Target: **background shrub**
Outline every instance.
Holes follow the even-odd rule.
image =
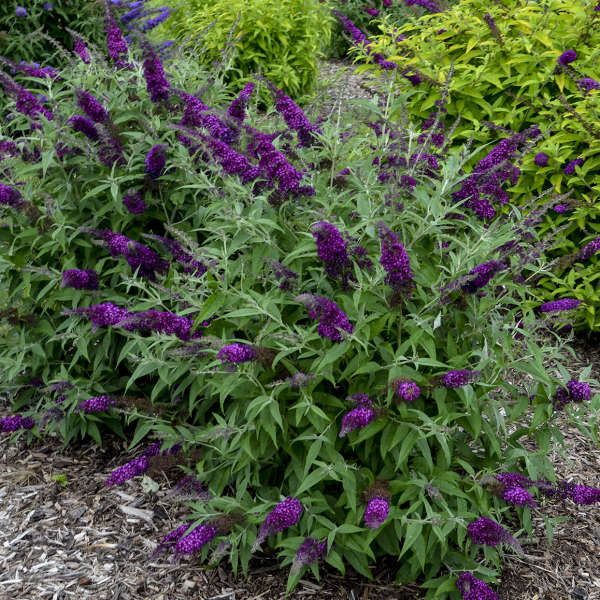
[[[444,81],[453,65],[445,122],[450,127],[459,115],[461,120],[453,131],[457,145],[472,137],[481,143],[504,135],[506,130],[518,132],[535,125],[539,126],[543,134],[532,153],[524,157],[519,166],[522,175],[510,192],[511,200],[521,205],[529,200],[531,193],[553,188],[559,193],[569,192],[565,216],[549,213],[545,229],[552,229],[564,223],[568,225],[552,256],[561,257],[574,252],[598,235],[598,202],[600,157],[598,99],[600,95],[600,69],[599,65],[600,19],[595,2],[552,0],[543,3],[521,0],[493,6],[479,0],[465,0],[444,12],[425,16],[417,23],[399,28],[406,38],[392,43],[392,25],[370,45],[371,53],[381,52],[408,73],[419,73],[439,83]],[[539,289],[548,299],[568,295],[585,300],[585,308],[579,312],[578,325],[598,329],[600,322],[597,317],[598,291],[593,278],[599,259],[593,256],[576,270],[563,262],[554,277],[543,280]],[[426,119],[441,95],[441,86],[425,82],[418,86],[408,105],[409,114],[415,119]],[[557,60],[570,49],[575,51],[576,59],[561,66]],[[548,155],[547,166],[535,164],[536,152]],[[579,158],[583,163],[565,171],[570,162]],[[409,85],[405,77],[398,77],[403,86]],[[482,156],[473,155],[472,167]]]
[[[50,1],[37,0],[9,1],[0,3],[0,55],[16,62],[24,61],[28,63],[36,62],[46,66],[63,66],[65,58],[51,41],[33,33],[39,30],[69,50],[73,50],[73,41],[66,28],[76,30],[92,42],[99,45],[104,44],[103,17],[103,6],[101,1],[95,0],[87,2],[76,0],[54,0]],[[19,16],[16,9],[18,5],[26,11],[23,16]]]
[[[312,90],[317,72],[317,61],[329,43],[332,19],[326,6],[317,0],[247,0],[224,1],[193,0],[173,7],[172,15],[155,33],[200,47],[198,61],[206,66],[225,60],[231,60],[228,71],[228,78],[234,89],[240,90],[252,74],[260,72],[288,94],[297,97]]]

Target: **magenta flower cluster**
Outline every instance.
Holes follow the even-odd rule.
[[[467,385],[472,382],[480,376],[481,371],[473,370],[454,370],[448,372],[442,376],[442,381],[444,386],[449,389],[456,389]]]
[[[545,479],[537,480],[532,480],[524,476],[517,473],[501,473],[495,476],[505,487],[502,494],[505,494],[507,490],[519,488],[524,491],[527,488],[536,487],[541,495],[549,498],[570,499],[577,504],[584,505],[588,505],[600,502],[600,489],[581,485],[577,485],[564,481],[560,481],[553,483]]]
[[[152,147],[146,156],[145,161],[145,171],[151,179],[155,179],[161,176],[165,170],[167,145],[165,144],[157,144]]]
[[[123,200],[123,204],[128,210],[131,214],[140,214],[144,212],[147,208],[146,202],[142,199],[141,192],[136,189],[131,189],[124,195]]]
[[[492,260],[477,266],[470,271],[468,275],[475,276],[461,286],[463,290],[468,293],[474,293],[488,284],[491,279],[499,272],[505,268],[505,264],[498,261]]]
[[[227,113],[229,116],[241,123],[244,119],[246,110],[254,90],[254,83],[248,82],[244,87],[240,93],[232,102],[228,108]]]
[[[255,552],[266,538],[281,532],[297,523],[303,510],[303,506],[299,500],[293,497],[288,497],[283,501],[276,505],[274,509],[267,515],[260,529],[257,537],[251,552]]]
[[[158,102],[168,100],[170,93],[170,84],[166,77],[162,63],[150,44],[146,43],[144,46],[144,54],[143,71],[148,93],[152,102]]]
[[[371,529],[376,529],[380,527],[387,518],[389,511],[389,501],[380,496],[376,496],[370,500],[367,505],[365,515],[365,524]]]
[[[310,146],[314,138],[313,133],[315,129],[302,110],[297,106],[293,100],[282,91],[277,90],[275,100],[275,108],[283,117],[290,130],[296,131],[298,136],[299,146]]]
[[[24,203],[22,199],[19,191],[15,189],[8,185],[0,183],[0,205],[8,206],[14,208],[18,208]]]
[[[79,404],[77,410],[89,414],[97,412],[105,411],[114,406],[116,402],[115,398],[110,396],[102,395],[104,396],[90,398],[80,403]]]
[[[76,95],[78,105],[93,122],[98,123],[107,123],[110,119],[109,114],[105,107],[90,93],[80,89],[76,89],[75,93]]]
[[[241,363],[250,361],[254,359],[256,354],[254,348],[248,345],[237,343],[225,346],[218,351],[217,358],[219,359],[224,363]]]
[[[486,517],[481,517],[467,526],[467,532],[473,542],[478,545],[497,546],[502,543],[506,543],[514,547],[517,551],[522,552],[520,545],[516,539],[498,523]]]
[[[584,382],[579,382],[575,380],[570,380],[566,385],[566,389],[559,386],[552,400],[555,411],[560,409],[570,402],[574,402],[578,403],[590,400],[591,396],[591,390],[588,384]]]
[[[149,457],[160,455],[161,441],[151,445],[143,452],[141,456],[115,469],[105,481],[104,486],[109,487],[119,485],[133,478],[146,472],[149,465]],[[177,444],[163,451],[161,455],[176,454],[181,449],[181,445]]]
[[[63,272],[62,277],[62,287],[72,287],[76,289],[82,289],[93,290],[98,289],[99,283],[99,279],[97,273],[92,269],[83,270],[75,269],[71,269]]]
[[[600,235],[584,246],[579,255],[580,260],[586,260],[588,259],[599,251],[600,251]]]
[[[12,416],[7,416],[1,419],[0,420],[0,432],[5,433],[11,433],[20,429],[30,429],[35,425],[34,420],[30,417],[24,417],[21,415],[16,415]]]
[[[460,575],[456,583],[457,587],[463,596],[463,600],[498,600],[497,594],[483,581],[476,578],[472,573],[467,572]]]
[[[345,415],[342,419],[340,432],[339,433],[339,437],[343,437],[353,430],[367,426],[375,417],[375,413],[370,407],[363,404],[354,409]]]
[[[82,228],[82,230],[92,234],[106,243],[113,258],[123,255],[134,272],[137,268],[139,274],[151,280],[156,280],[156,273],[167,273],[169,265],[168,261],[162,259],[153,251],[149,248],[121,234],[113,232],[107,229],[102,230],[89,228]]]
[[[396,289],[404,288],[412,284],[412,280],[414,276],[411,270],[409,258],[407,252],[395,233],[392,232],[382,221],[377,223],[378,234],[381,240],[381,252],[380,263],[387,273],[385,280],[386,283]]]
[[[350,322],[346,314],[340,309],[336,303],[325,297],[308,294],[302,294],[295,299],[303,303],[308,307],[310,319],[319,320],[318,333],[323,337],[331,340],[335,342],[342,342],[343,338],[340,330],[349,333],[353,333],[354,327]]]
[[[67,122],[71,127],[75,131],[83,133],[89,140],[95,141],[99,139],[99,133],[93,122],[90,118],[79,115],[75,115],[67,120]]]
[[[413,381],[399,381],[397,383],[396,392],[400,399],[407,402],[412,402],[417,399],[420,395],[420,389],[418,385]]]
[[[298,550],[292,566],[291,571],[294,574],[301,570],[303,567],[308,566],[320,560],[327,551],[327,541],[320,542],[320,541],[311,537],[306,537],[304,541],[301,545]]]
[[[563,311],[567,311],[576,309],[583,301],[576,299],[566,298],[558,300],[545,303],[540,306],[540,311],[544,313],[558,312]]]

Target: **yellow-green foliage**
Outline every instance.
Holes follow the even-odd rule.
[[[252,74],[260,72],[294,98],[311,90],[317,73],[317,60],[329,42],[333,20],[326,5],[316,0],[190,0],[176,7],[172,15],[161,28],[166,35],[181,40],[189,39],[188,44],[197,44],[202,37],[202,53],[198,58],[206,65],[222,60],[230,38],[235,46],[232,77],[235,87],[240,88]],[[231,34],[235,23],[235,33]]]
[[[541,191],[554,187],[557,192],[570,191],[580,206],[561,218],[554,214],[546,226],[556,226],[556,219],[568,222],[568,227],[560,242],[557,255],[572,253],[599,233],[600,227],[600,211],[596,207],[600,202],[600,90],[594,90],[586,95],[576,82],[584,77],[600,80],[600,11],[593,11],[598,1],[568,0],[508,0],[494,5],[487,0],[463,0],[445,12],[423,17],[416,23],[405,24],[392,38],[392,24],[370,44],[370,55],[379,52],[404,69],[415,69],[439,82],[444,82],[452,65],[454,70],[449,89],[447,124],[451,124],[459,114],[462,119],[456,130],[454,142],[461,143],[472,135],[478,143],[490,141],[490,129],[483,123],[490,122],[517,132],[536,124],[545,135],[531,153],[523,158],[518,185],[508,191],[513,202],[524,203]],[[540,285],[547,297],[578,297],[586,302],[585,322],[595,330],[600,327],[600,297],[597,278],[581,278],[570,266],[551,281],[542,281]],[[434,102],[440,98],[442,88],[422,82],[408,101],[409,114],[420,122],[435,110]],[[557,58],[567,50],[575,50],[578,58],[565,69],[558,68]],[[583,158],[586,162],[570,176],[563,172],[565,166],[574,158]],[[548,166],[540,167],[534,164],[534,155],[544,151],[549,157]],[[600,267],[599,257],[594,257],[585,264],[586,270]],[[406,79],[398,76],[398,86],[410,86]],[[483,17],[490,14],[495,25],[491,26]],[[377,69],[376,65],[367,64],[361,70]],[[406,39],[394,41],[399,33],[405,34]],[[472,161],[477,162],[484,154],[478,154]]]

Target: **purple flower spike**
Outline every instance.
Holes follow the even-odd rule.
[[[310,146],[314,140],[312,132],[316,130],[301,109],[282,91],[278,89],[276,96],[275,108],[283,117],[289,128],[297,132],[299,142],[299,146]]]
[[[503,493],[503,499],[507,502],[517,506],[526,506],[530,508],[535,508],[537,505],[530,493],[521,487],[507,487]]]
[[[457,587],[463,595],[463,600],[498,600],[497,594],[483,581],[475,578],[472,573],[467,572],[460,575],[456,583]]]
[[[584,78],[575,81],[579,88],[584,91],[584,95],[586,95],[595,89],[600,89],[600,82],[597,81],[591,78]]]
[[[141,456],[115,469],[105,481],[105,486],[109,487],[121,484],[133,478],[146,472],[148,468],[148,458],[145,456]]]
[[[539,152],[541,153],[536,154],[534,160],[534,162],[537,166],[544,167],[548,165],[548,160],[549,158],[547,154],[543,152]]]
[[[159,144],[152,147],[148,153],[145,160],[145,170],[152,180],[159,177],[163,174],[166,162],[166,151],[168,147],[166,144]]]
[[[82,411],[88,414],[96,412],[106,411],[111,407],[115,405],[116,402],[114,398],[109,396],[102,396],[98,397],[94,397],[79,403],[78,408],[79,411]]]
[[[75,115],[67,120],[67,123],[69,123],[74,131],[82,132],[88,139],[96,141],[99,137],[99,134],[92,120],[86,117],[78,115]]]
[[[77,102],[79,106],[91,120],[97,123],[104,123],[110,120],[108,112],[94,96],[83,90],[77,89],[75,93],[77,97]]]
[[[148,42],[144,47],[145,58],[143,64],[143,71],[147,86],[147,90],[150,96],[150,100],[155,103],[161,101],[168,100],[170,92],[170,83],[166,78],[163,66],[160,59],[154,51]]]
[[[367,47],[370,43],[367,39],[366,35],[358,28],[354,24],[352,21],[340,12],[336,10],[331,11],[342,24],[346,32],[352,36],[354,45],[361,47]]]
[[[507,487],[518,487],[527,488],[532,486],[533,484],[532,480],[520,474],[516,473],[501,473],[496,475],[496,479],[502,483]]]
[[[540,311],[546,313],[565,311],[576,309],[582,302],[581,300],[566,298],[562,299],[545,303],[540,306]]]
[[[292,574],[299,572],[303,567],[308,566],[318,561],[327,552],[327,541],[320,542],[318,540],[311,537],[307,537],[298,549],[296,557],[292,565],[291,570]]]
[[[277,281],[280,281],[279,288],[285,291],[291,291],[298,278],[298,274],[288,269],[281,263],[273,259],[265,259],[271,266],[273,273],[273,275]]]
[[[567,50],[558,57],[558,63],[565,66],[573,62],[577,59],[577,54],[575,50]]]
[[[397,393],[399,397],[403,400],[408,402],[412,402],[420,396],[420,389],[416,383],[412,381],[403,381],[398,383],[397,388]]]
[[[112,10],[106,2],[105,7],[105,30],[109,55],[117,67],[130,69],[131,65],[123,60],[128,54],[128,48],[123,36],[120,28],[112,12]]]
[[[251,361],[255,358],[255,352],[253,347],[237,343],[233,343],[220,349],[217,356],[223,363],[239,363]]]
[[[88,64],[90,63],[90,58],[88,50],[86,46],[82,40],[74,36],[74,52],[79,56],[83,63]]]
[[[575,167],[577,166],[581,166],[585,163],[584,159],[580,158],[576,158],[576,159],[571,160],[563,170],[564,174],[571,175],[575,173]]]
[[[292,497],[288,497],[277,505],[268,515],[262,525],[251,552],[255,552],[266,538],[281,532],[297,523],[303,510],[302,505],[298,499]]]
[[[372,406],[373,402],[371,398],[367,395],[363,393],[356,393],[349,396],[348,398],[352,403],[352,404],[369,408]]]
[[[254,90],[254,83],[248,82],[244,87],[237,98],[235,98],[229,107],[227,112],[229,116],[235,119],[241,123],[245,117],[245,112]]]
[[[23,417],[20,415],[16,415],[12,416],[8,416],[0,419],[0,433],[11,433],[20,429],[31,429],[35,423],[31,417]]]
[[[410,263],[407,252],[395,233],[394,233],[382,222],[377,223],[378,232],[381,242],[381,252],[380,263],[387,273],[385,282],[392,287],[398,288],[412,284],[413,274],[410,267]]]
[[[126,193],[123,199],[123,203],[128,210],[132,214],[140,214],[144,212],[147,208],[146,202],[142,199],[141,194],[138,190],[132,189]]]
[[[159,555],[167,549],[171,548],[182,538],[185,533],[189,528],[189,524],[182,524],[177,528],[169,533],[165,536],[163,538],[154,551],[150,557],[153,558]]]
[[[583,505],[590,505],[600,502],[600,489],[588,487],[583,485],[575,485],[570,492],[570,497],[576,504]]]
[[[15,13],[17,17],[24,17],[27,15],[27,11],[24,7],[20,6],[17,6],[15,10]]]
[[[481,371],[471,370],[453,370],[443,375],[442,380],[445,387],[449,389],[454,389],[462,387],[474,381],[481,373]]]
[[[406,5],[409,6],[417,5],[420,6],[432,14],[437,13],[442,11],[432,0],[405,0]]]
[[[462,289],[466,292],[471,294],[484,287],[497,273],[505,268],[504,263],[493,260],[477,266],[470,271],[468,275],[475,275],[475,278],[463,284]]]
[[[113,258],[123,255],[134,272],[139,267],[138,273],[143,276],[155,281],[157,273],[167,273],[169,266],[168,261],[162,259],[153,251],[149,248],[121,234],[116,233],[109,230],[91,229],[83,229],[95,235],[106,243]]]
[[[77,289],[82,289],[93,290],[98,289],[99,281],[97,273],[92,269],[85,270],[71,269],[62,273],[62,283],[61,287],[65,287],[68,286]]]
[[[387,518],[389,511],[389,502],[380,496],[376,496],[370,500],[367,506],[365,514],[365,523],[369,528],[374,530],[379,528]]]
[[[174,554],[176,558],[180,554],[190,555],[199,551],[217,535],[217,530],[214,526],[206,525],[199,525],[188,534],[178,540],[174,547]]]
[[[302,294],[295,299],[306,304],[309,311],[310,319],[319,319],[318,333],[323,337],[331,340],[335,342],[342,342],[343,338],[340,330],[352,333],[354,329],[347,316],[343,311],[341,311],[336,303],[324,297],[308,294]]]
[[[522,549],[518,541],[499,524],[492,520],[486,517],[481,517],[467,526],[467,531],[473,542],[478,545],[496,546],[502,543],[507,543],[520,553],[522,553]]]
[[[325,269],[328,275],[333,278],[342,277],[344,285],[347,285],[347,280],[353,276],[348,271],[351,267],[347,249],[347,245],[339,231],[334,225],[323,221],[315,224],[312,228],[313,235],[317,244],[318,256],[325,264]]]
[[[94,329],[111,325],[115,325],[121,321],[125,320],[130,314],[127,310],[121,308],[109,302],[85,308],[79,308],[65,311],[66,314],[84,314],[90,318]]]
[[[584,382],[578,382],[574,380],[570,380],[567,384],[567,389],[569,393],[572,400],[576,402],[581,402],[590,400],[591,396],[591,390],[588,384]]]
[[[0,205],[9,206],[13,208],[17,208],[22,205],[25,202],[21,199],[21,195],[19,191],[5,184],[0,184]]]
[[[595,254],[600,250],[600,237],[597,237],[586,245],[581,251],[579,256],[580,260],[586,260]]]
[[[353,430],[367,426],[374,418],[375,414],[373,410],[367,406],[361,405],[346,414],[342,419],[342,426],[338,437],[343,437]]]

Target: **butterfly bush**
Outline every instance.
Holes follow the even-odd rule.
[[[67,443],[88,435],[100,443],[109,429],[140,451],[106,476],[106,489],[163,469],[173,491],[190,504],[190,522],[157,536],[157,552],[168,550],[173,559],[201,553],[246,571],[252,552],[275,552],[291,567],[290,591],[304,568],[319,569],[321,559],[340,571],[350,565],[366,577],[378,561],[404,552],[395,576],[404,581],[436,582],[436,588],[454,589],[457,576],[481,562],[486,578],[493,579],[500,549],[525,522],[529,510],[543,511],[548,498],[595,510],[599,491],[583,483],[551,482],[550,452],[533,455],[524,439],[560,440],[552,410],[571,402],[593,419],[595,382],[588,377],[557,379],[560,349],[538,343],[538,327],[556,325],[527,286],[548,267],[544,254],[554,240],[535,229],[555,206],[576,204],[550,192],[546,209],[514,209],[511,194],[521,155],[533,162],[535,130],[514,134],[491,128],[495,142],[460,153],[451,147],[452,127],[439,124],[446,104],[434,105],[423,122],[405,123],[399,98],[381,96],[381,105],[362,103],[338,121],[274,89],[272,112],[251,102],[252,84],[236,97],[226,88],[228,61],[199,72],[190,57],[163,58],[157,44],[143,38],[143,27],[165,11],[109,1],[105,46],[89,50],[90,66],[75,56],[69,68],[25,77],[2,62],[0,82],[8,94],[0,150],[3,171],[0,180],[0,268],[3,290],[0,312],[0,392],[19,390],[11,415],[26,408],[31,417],[3,419],[2,431],[31,424],[33,435],[56,433]],[[467,470],[493,474],[505,472],[486,493],[474,494]],[[476,193],[502,216],[482,220],[464,203],[476,203]],[[464,576],[458,589],[472,598],[484,593],[485,584]],[[595,240],[586,237],[572,260],[595,260]],[[524,404],[507,372],[530,375]],[[426,93],[435,84],[413,71],[400,70]],[[475,174],[465,171],[468,151],[483,161]],[[514,455],[531,478],[515,474]],[[509,436],[516,424],[527,433],[519,440]],[[373,50],[368,61],[387,61]],[[452,197],[469,181],[463,198]],[[441,569],[451,558],[452,574]]]

